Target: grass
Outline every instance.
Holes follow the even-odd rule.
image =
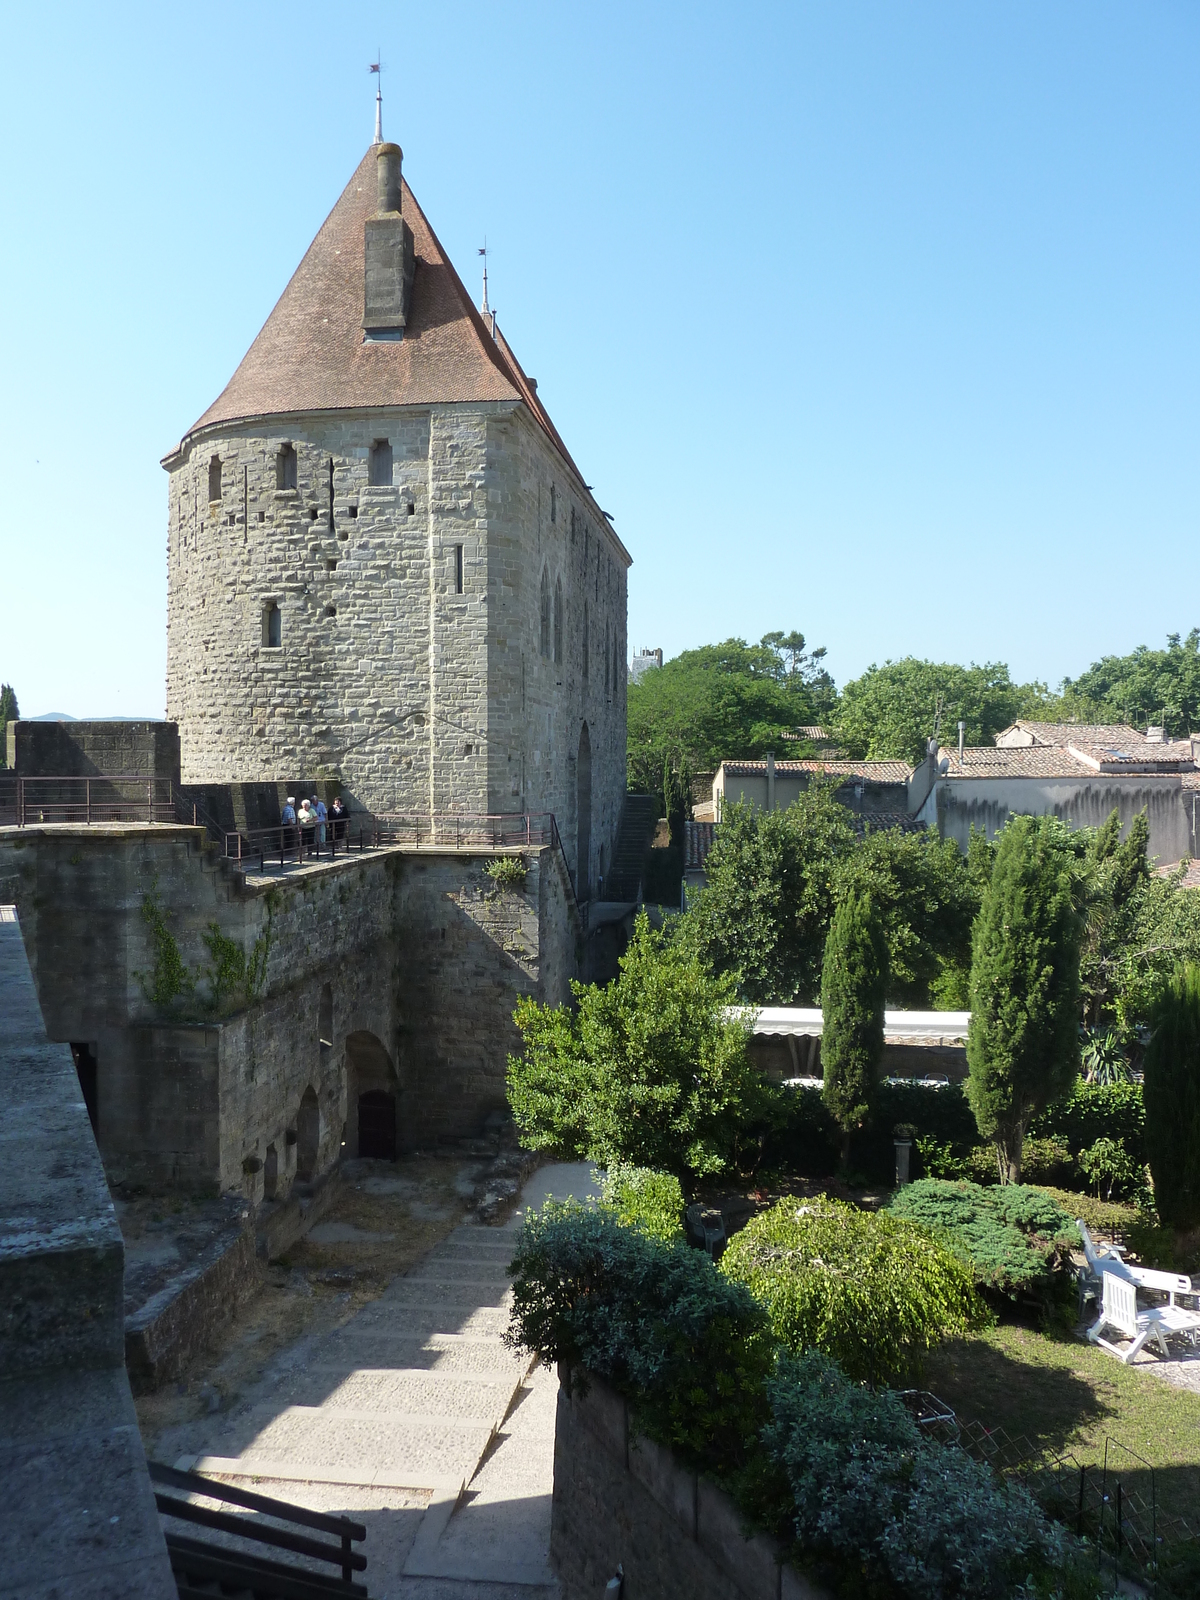
[[[1066,1334],[1045,1333],[1013,1325],[1002,1325],[974,1337],[949,1342],[926,1358],[924,1385],[950,1404],[961,1418],[1004,1429],[1012,1437],[1024,1436],[1036,1450],[1051,1455],[1070,1453],[1081,1462],[1102,1463],[1106,1438],[1112,1438],[1144,1459],[1153,1469],[1160,1514],[1185,1518],[1194,1529],[1200,1524],[1200,1395],[1169,1384],[1146,1367],[1125,1368],[1113,1356]],[[1149,1475],[1122,1471],[1122,1477],[1148,1499]]]

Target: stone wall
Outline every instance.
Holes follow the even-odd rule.
[[[563,1600],[593,1600],[621,1567],[624,1575],[623,1600],[658,1600],[665,1595],[686,1595],[689,1600],[825,1600],[825,1596],[785,1562],[782,1546],[764,1534],[751,1535],[733,1501],[711,1482],[685,1470],[667,1450],[632,1431],[627,1404],[603,1382],[588,1375],[586,1396],[561,1368],[555,1440],[551,1543],[551,1560],[563,1583]]]
[[[574,474],[521,404],[496,402],[272,420],[269,431],[214,430],[192,438],[170,465],[168,557],[168,714],[179,722],[187,783],[270,782],[287,770],[341,783],[353,803],[379,813],[554,811],[573,872],[580,835],[580,748],[591,750],[592,817],[583,882],[592,882],[611,858],[624,786],[626,554],[606,525],[597,526]],[[540,587],[544,570],[552,593],[562,585],[562,624],[557,652],[542,653]],[[392,443],[393,483],[369,485],[369,447],[379,437]],[[297,489],[276,488],[276,460],[285,442],[297,451]],[[220,461],[221,498],[208,500],[212,459]],[[270,644],[269,609],[279,607],[280,644]]]
[[[186,827],[0,828],[0,888],[22,907],[23,929],[51,1037],[96,1047],[99,1144],[112,1179],[239,1191],[250,1201],[285,1200],[297,1178],[308,1183],[357,1148],[357,1094],[370,1087],[395,1095],[400,1149],[477,1133],[488,1114],[505,1106],[506,1057],[519,1043],[511,1014],[520,993],[562,1002],[577,968],[582,931],[560,855],[549,847],[529,852],[523,890],[498,891],[485,870],[493,851],[386,848],[271,877],[246,879],[218,856],[201,829]],[[253,989],[213,993],[214,962],[234,951],[262,968]],[[153,993],[164,950],[193,985],[173,998]]]
[[[1149,854],[1169,864],[1197,851],[1192,804],[1199,797],[1197,791],[1184,790],[1178,775],[1150,775],[1109,778],[1099,774],[1093,778],[1067,779],[1008,778],[980,779],[939,779],[918,815],[921,821],[936,825],[943,837],[954,838],[965,852],[972,827],[984,830],[991,839],[1012,814],[1054,815],[1072,827],[1100,826],[1115,808],[1125,829],[1140,810],[1146,809],[1150,833]]]
[[[9,769],[24,778],[48,776],[79,777],[123,775],[180,780],[180,740],[177,726],[170,722],[136,721],[33,721],[21,719],[7,724],[7,760]]]
[[[0,1479],[6,1533],[0,1595],[87,1595],[168,1600],[175,1592],[123,1363],[123,1246],[70,1053],[47,1038],[14,909],[0,904],[0,1092],[4,1107],[0,1139]]]

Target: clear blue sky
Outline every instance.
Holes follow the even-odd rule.
[[[891,655],[1008,661],[1017,676],[1054,682],[1095,659],[1200,623],[1197,559],[1200,6],[1187,3],[933,3],[480,5],[13,6],[7,9],[0,86],[2,544],[0,678],[15,684],[24,714],[161,715],[164,703],[166,478],[157,462],[224,386],[371,138],[374,49],[384,54],[385,133],[404,145],[406,176],[470,286],[486,233],[501,324],[631,553],[630,645],[680,648],[793,626],[824,646],[839,683]]]

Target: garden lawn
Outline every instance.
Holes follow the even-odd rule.
[[[923,1380],[927,1388],[951,1405],[960,1419],[1002,1428],[1013,1438],[1024,1435],[1035,1449],[1053,1455],[1069,1452],[1082,1463],[1103,1463],[1106,1436],[1112,1438],[1146,1460],[1154,1470],[1157,1499],[1161,1514],[1185,1518],[1194,1529],[1200,1526],[1200,1395],[1166,1383],[1145,1366],[1128,1368],[1098,1348],[1069,1337],[1008,1325],[946,1343],[926,1357]],[[1122,1477],[1148,1498],[1148,1475],[1122,1471]]]

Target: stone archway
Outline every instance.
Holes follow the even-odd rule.
[[[576,773],[577,794],[576,815],[577,828],[576,851],[576,897],[581,902],[590,899],[590,867],[592,788],[590,733],[586,721],[582,726],[579,740]]]
[[[359,1030],[346,1037],[347,1111],[347,1156],[394,1160],[401,1142],[398,1120],[399,1082],[392,1058],[376,1035],[368,1030]]]

